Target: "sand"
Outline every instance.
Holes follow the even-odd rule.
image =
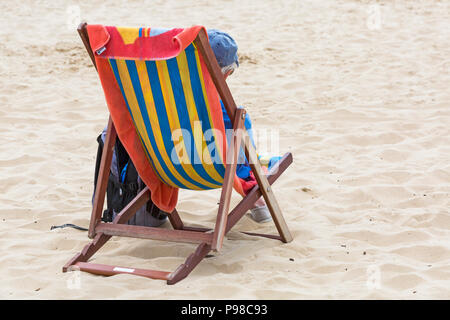
[[[0,298],[7,299],[441,299],[450,299],[450,57],[450,1],[282,1],[193,1],[83,2],[75,1],[1,1],[0,6],[0,206]],[[163,282],[129,275],[120,275],[108,278],[79,272],[62,273],[61,267],[88,242],[87,233],[69,228],[50,230],[50,226],[68,223],[89,226],[97,136],[106,124],[108,114],[100,83],[76,32],[76,26],[81,19],[93,23],[128,26],[184,27],[196,24],[228,31],[239,44],[241,66],[228,82],[238,104],[245,106],[258,130],[270,130],[279,134],[279,152],[293,152],[294,163],[273,187],[295,240],[289,244],[243,235],[237,231],[276,232],[273,224],[257,224],[245,216],[227,237],[220,253],[203,261],[188,278],[172,287]],[[114,238],[94,258],[95,262],[137,267],[173,270],[196,246],[135,239]],[[203,192],[180,191],[179,212],[186,223],[213,226],[218,190]],[[233,194],[233,204],[240,198]]]

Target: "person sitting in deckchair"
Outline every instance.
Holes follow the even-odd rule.
[[[239,67],[239,64],[237,52],[238,48],[234,39],[226,33],[215,29],[209,29],[207,31],[210,44],[215,56],[224,76],[225,80]],[[241,147],[237,165],[236,174],[240,179],[244,192],[249,192],[257,183],[246,158],[243,147]],[[260,223],[264,222],[268,222],[272,220],[270,213],[262,196],[256,201],[254,206],[251,210],[250,217],[255,221]],[[225,129],[230,134],[233,127],[224,105],[220,100],[221,105]],[[252,124],[248,112],[245,119],[245,127],[250,137],[252,143],[255,147],[252,129]],[[166,32],[168,29],[158,28],[152,28],[150,31],[150,36],[154,36]],[[227,136],[228,143],[230,143],[231,135]]]
[[[219,65],[226,80],[239,66],[237,51],[238,49],[236,42],[230,35],[221,31],[213,29],[206,30],[207,31],[210,44]],[[245,157],[243,148],[241,146],[236,172],[237,176],[241,179],[244,191],[248,191],[256,184],[256,180]],[[255,204],[251,211],[250,217],[257,222],[267,222],[272,220],[270,213],[262,196]],[[222,108],[223,118],[225,126],[225,130],[229,133],[232,128],[232,123],[225,108],[224,104],[220,101]],[[253,137],[251,118],[247,112],[245,120],[245,127],[251,139],[251,142],[255,145]],[[230,142],[230,136],[228,136],[228,142]]]
[[[219,30],[213,29],[207,30],[210,44],[219,65],[226,80],[239,66],[237,51],[238,47],[234,39],[228,34]],[[236,173],[241,180],[244,192],[248,192],[256,184],[256,180],[245,157],[243,148],[241,147],[240,153],[237,166]],[[256,201],[254,206],[251,210],[250,217],[255,221],[260,223],[264,222],[268,222],[272,220],[270,213],[263,198],[262,197]],[[231,132],[232,128],[232,123],[226,111],[224,104],[220,101],[222,109],[224,123],[226,132]],[[253,145],[255,145],[253,137],[251,118],[247,112],[245,120],[245,127],[252,141]],[[161,28],[152,28],[150,31],[150,36],[155,36],[168,30]],[[227,136],[228,144],[232,136]]]

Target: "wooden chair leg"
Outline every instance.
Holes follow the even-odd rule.
[[[236,223],[237,223],[262,195],[260,186],[256,185],[236,206],[229,214],[227,225],[226,232],[227,234]],[[291,153],[286,153],[269,171],[267,175],[267,181],[271,186],[281,175],[289,166],[293,161]]]
[[[94,203],[89,226],[88,237],[91,239],[95,237],[95,227],[101,218],[106,190],[108,182],[113,150],[117,136],[117,135],[111,116],[109,116],[108,125],[102,156],[97,183],[95,190]],[[77,30],[95,68],[97,69],[95,58],[89,44],[89,38],[87,30],[87,22],[81,22],[78,27]]]
[[[104,201],[110,173],[110,168],[112,160],[114,146],[116,141],[117,135],[111,116],[109,118],[107,131],[101,159],[99,173],[96,186],[92,213],[89,226],[88,237],[92,239],[95,235],[95,226],[101,221],[101,217],[103,210]]]
[[[172,272],[167,281],[168,285],[174,284],[187,277],[190,273],[201,261],[211,250],[211,246],[206,244],[207,243],[202,243],[197,247],[196,251],[187,258],[184,264],[180,265],[174,272]]]
[[[170,222],[172,226],[175,230],[180,230],[184,229],[184,225],[176,209],[174,209],[168,216]]]
[[[219,205],[218,213],[216,221],[212,246],[212,250],[219,251],[222,247],[227,221],[232,190],[237,164],[242,138],[242,133],[244,128],[245,110],[243,109],[237,109],[235,116],[232,141],[229,146],[227,152],[226,166],[224,179]]]
[[[269,183],[265,175],[262,170],[261,165],[258,158],[255,150],[247,133],[244,129],[243,136],[244,134],[244,140],[245,152],[250,165],[252,171],[258,183],[261,192],[265,200],[274,222],[283,242],[287,243],[292,241],[293,239],[283,216],[280,208]]]

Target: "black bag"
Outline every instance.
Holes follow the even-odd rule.
[[[145,188],[145,185],[139,176],[134,165],[118,137],[114,148],[107,189],[106,193],[107,199],[107,208],[103,213],[102,220],[105,222],[112,222],[116,216],[139,192]],[[167,214],[158,208],[150,199],[144,206],[139,209],[133,217],[129,219],[128,224],[155,227],[162,225],[167,219]],[[106,127],[97,139],[98,143],[94,180],[94,191],[93,200],[95,195],[95,187],[97,183],[100,165],[106,133]]]

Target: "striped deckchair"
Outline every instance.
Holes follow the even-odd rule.
[[[292,238],[271,188],[271,184],[281,175],[292,162],[292,155],[288,153],[265,175],[244,126],[245,110],[237,107],[210,46],[205,28],[199,26],[183,29],[172,29],[152,37],[151,28],[119,28],[82,24],[77,28],[80,36],[99,74],[110,114],[91,216],[88,236],[94,240],[63,267],[64,272],[75,269],[101,275],[110,275],[125,273],[166,280],[168,284],[173,284],[185,278],[202,259],[212,250],[217,251],[221,249],[225,235],[263,195],[279,234],[271,235],[244,232],[250,235],[262,236],[290,243]],[[87,262],[112,236],[119,236],[199,244],[197,248],[174,272],[150,270],[96,264]],[[103,223],[101,219],[113,148],[117,137],[122,141],[146,187],[116,217],[112,223]],[[185,226],[175,208],[179,189],[205,190],[222,188],[216,221],[214,229]],[[150,198],[163,210],[170,212],[169,220],[174,230],[130,225],[125,224]],[[245,194],[236,173],[237,156],[242,145],[258,185]],[[231,142],[227,144],[219,98],[221,99],[233,124],[233,134]],[[234,209],[230,211],[230,200],[233,187],[245,197]]]

